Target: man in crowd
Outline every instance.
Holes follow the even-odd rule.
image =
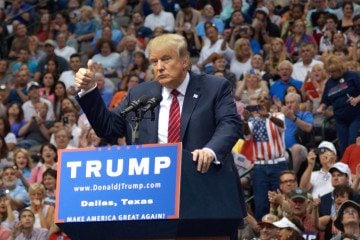
[[[164,11],[160,0],[152,0],[150,1],[150,5],[152,12],[152,14],[148,15],[145,19],[145,21],[144,26],[150,28],[153,32],[156,27],[163,26],[167,32],[171,33],[174,32],[175,28],[175,19],[173,14],[169,12]]]

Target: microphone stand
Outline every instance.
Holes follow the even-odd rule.
[[[131,122],[130,120],[129,123],[131,130],[131,142],[134,144],[138,144],[139,134],[139,127],[140,123],[144,118],[144,116],[146,112],[144,112],[139,109],[135,111],[135,116],[131,118]],[[151,109],[151,121],[154,121],[155,119],[155,113],[154,109],[155,108]]]

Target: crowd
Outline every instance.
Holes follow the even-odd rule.
[[[213,74],[227,79],[233,87],[233,97],[243,122],[243,137],[232,150],[239,173],[252,168],[252,173],[240,179],[246,192],[255,196],[249,205],[245,225],[239,230],[239,239],[335,239],[360,239],[360,5],[360,1],[339,0],[224,0],[206,1],[184,0],[171,1],[149,0],[144,1],[130,0],[59,0],[55,1],[29,0],[0,1],[0,193],[0,239],[70,239],[53,223],[57,169],[57,150],[126,143],[126,139],[101,139],[94,132],[74,97],[78,91],[74,80],[76,72],[91,59],[96,73],[97,87],[108,109],[115,109],[126,96],[128,90],[139,84],[153,79],[152,64],[149,60],[147,45],[152,38],[168,33],[177,33],[186,39],[193,64],[189,70],[199,73]]]

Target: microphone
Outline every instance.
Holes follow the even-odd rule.
[[[131,102],[130,103],[128,107],[123,110],[122,110],[120,114],[124,116],[130,112],[135,111],[141,107],[143,107],[148,102],[149,98],[148,96],[144,95],[145,96],[141,96],[138,100],[134,100]]]
[[[142,113],[144,113],[150,110],[152,111],[161,101],[163,96],[159,95],[148,99],[146,103],[142,109],[141,108]]]

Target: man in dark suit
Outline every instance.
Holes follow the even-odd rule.
[[[153,67],[155,81],[146,82],[131,89],[123,103],[111,112],[107,110],[96,87],[92,63],[88,62],[88,69],[80,69],[76,75],[76,84],[81,89],[77,98],[89,121],[99,137],[120,137],[125,136],[128,144],[164,143],[173,142],[182,142],[183,149],[192,152],[192,157],[198,172],[206,173],[211,169],[219,166],[234,170],[233,160],[231,156],[231,150],[236,141],[241,137],[241,121],[236,111],[235,105],[231,95],[231,86],[227,80],[214,76],[194,74],[188,71],[190,67],[190,59],[185,39],[181,36],[176,34],[166,34],[153,39],[149,44],[149,58]],[[137,143],[132,141],[130,122],[127,119],[132,119],[133,113],[128,114],[127,118],[121,116],[120,112],[132,102],[145,95],[150,96],[162,95],[162,100],[155,110],[155,121],[150,121],[150,113],[146,114],[139,126],[139,135]],[[174,101],[178,102],[180,110],[180,126],[174,141],[171,127],[171,116],[174,111],[172,107]],[[240,200],[238,205],[244,217],[246,214],[245,205],[241,190],[234,188],[234,194],[238,191]],[[177,90],[176,96],[172,90]]]

